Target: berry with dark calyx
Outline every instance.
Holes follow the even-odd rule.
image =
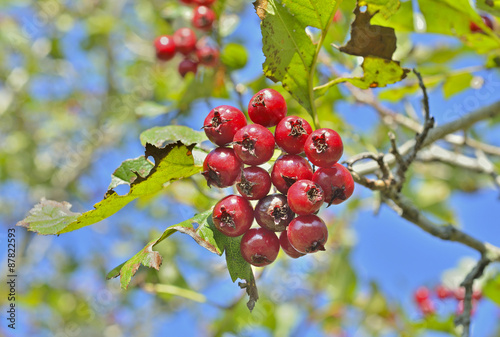
[[[215,1],[216,0],[191,0],[195,3],[199,5],[207,6],[211,6]]]
[[[415,291],[414,296],[414,300],[419,304],[429,299],[430,295],[430,292],[428,288],[423,286],[421,286]]]
[[[475,22],[470,22],[470,31],[473,33],[483,33],[483,32],[482,28],[478,26]],[[493,24],[492,20],[488,17],[483,15],[481,15],[481,18],[486,26],[491,29],[493,29]]]
[[[219,51],[215,48],[208,46],[203,46],[199,48],[198,48],[196,52],[196,55],[199,61],[199,63],[209,67],[214,67],[218,64],[219,58]]]
[[[221,147],[219,147],[210,152],[205,159],[203,165],[203,170],[202,174],[206,178],[208,186],[215,186],[221,188],[232,186],[240,175],[243,165],[235,154],[233,149]]]
[[[341,203],[348,199],[353,194],[354,188],[354,181],[351,174],[345,167],[338,163],[336,163],[330,168],[320,168],[315,171],[312,178],[314,182],[320,185],[324,193],[324,201],[329,205],[334,204],[336,205]]]
[[[229,195],[219,201],[214,207],[212,218],[215,227],[223,234],[230,237],[236,237],[241,235],[247,231],[251,227],[253,220],[253,209],[249,201],[240,196],[234,195]]]
[[[325,250],[324,246],[328,238],[328,231],[325,224],[321,218],[312,214],[295,217],[295,219],[291,221],[287,229],[288,239],[291,245],[299,252],[306,254]]]
[[[235,134],[238,130],[247,125],[247,122],[244,114],[238,109],[234,107],[226,105],[221,105],[211,110],[207,117],[205,119],[203,128],[207,136],[211,142],[219,146],[223,146],[232,142]]]
[[[289,188],[287,196],[288,203],[291,210],[298,215],[303,215],[312,214],[318,211],[323,203],[324,199],[323,192],[322,188],[317,184],[310,180],[303,179],[296,182]]]
[[[176,52],[176,45],[172,36],[164,35],[156,38],[154,42],[155,47],[156,51],[156,55],[158,59],[163,61],[167,61],[171,59],[175,56]]]
[[[275,233],[262,228],[250,228],[243,236],[241,240],[240,249],[243,258],[249,263],[255,266],[261,267],[272,263],[276,258],[279,252],[280,245],[279,240]]]
[[[194,27],[199,29],[201,30],[208,31],[212,29],[212,26],[215,19],[215,12],[210,8],[206,6],[199,6],[194,9],[192,20],[192,23]]]
[[[262,126],[257,124],[252,124],[244,127],[237,131],[233,140],[233,147],[237,155],[243,163],[250,165],[259,165],[265,163],[273,156],[275,145],[274,136],[269,130]]]
[[[239,193],[244,197],[249,200],[258,200],[264,197],[269,193],[271,186],[271,179],[269,173],[265,170],[259,167],[253,166],[243,169],[240,176],[237,181],[236,186]]]
[[[452,296],[453,295],[451,291],[449,289],[442,285],[438,285],[435,290],[436,294],[439,299],[446,299]]]
[[[304,146],[304,150],[307,157],[311,163],[319,167],[330,167],[340,159],[343,153],[343,144],[340,135],[334,130],[326,128],[322,128],[311,133],[307,139]]]
[[[286,116],[287,108],[285,100],[281,94],[275,90],[267,88],[269,89],[262,89],[253,96],[248,105],[248,113],[250,118],[254,123],[269,127],[275,126]]]
[[[281,194],[271,194],[259,200],[259,201],[255,207],[254,216],[258,224],[265,229],[276,232],[284,231],[288,225],[293,219],[295,215],[290,208],[287,201],[287,197]]]
[[[289,154],[298,154],[304,152],[304,145],[308,137],[312,133],[312,129],[310,125],[305,119],[295,116],[287,116],[280,121],[275,130],[275,139],[278,146]]]
[[[189,28],[180,28],[174,33],[173,38],[178,51],[184,55],[187,55],[194,51],[196,46],[196,36],[194,32]]]
[[[311,166],[307,160],[297,155],[283,155],[277,159],[273,166],[271,174],[271,179],[274,186],[283,194],[287,194],[289,188],[297,181],[303,179],[311,180],[313,173]]]
[[[306,254],[300,252],[295,249],[290,243],[288,239],[288,235],[286,230],[282,232],[281,233],[279,239],[282,250],[289,256],[294,259],[306,255]]]
[[[185,59],[179,63],[178,68],[179,74],[183,77],[185,77],[187,73],[192,72],[190,73],[196,74],[198,65],[198,63],[190,59],[186,59],[188,58]]]

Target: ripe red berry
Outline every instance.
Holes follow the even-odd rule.
[[[243,169],[239,178],[236,185],[238,192],[244,197],[249,200],[258,200],[264,197],[269,193],[271,186],[271,179],[269,173],[265,170],[259,167],[254,166]]]
[[[248,113],[250,118],[254,123],[269,127],[275,126],[286,116],[287,108],[285,100],[281,94],[275,90],[271,89],[263,89],[256,93],[249,102],[248,109]]]
[[[287,229],[288,239],[291,245],[298,251],[305,254],[309,253],[313,253],[320,250],[324,251],[325,247],[324,246],[328,237],[328,231],[326,226],[322,219],[315,215],[310,214],[296,217],[295,219],[291,221]]]
[[[243,236],[241,240],[240,249],[243,258],[249,263],[255,266],[264,266],[273,262],[276,258],[279,252],[280,243],[276,234],[263,228],[250,228]]]
[[[210,8],[206,6],[199,6],[194,9],[192,21],[193,26],[201,30],[208,31],[212,29],[212,26],[215,19],[215,12]]]
[[[199,5],[207,6],[211,6],[215,1],[216,0],[191,0],[195,3]]]
[[[286,152],[290,154],[298,154],[304,152],[304,145],[308,137],[312,132],[312,129],[310,125],[305,119],[295,116],[287,116],[280,121],[275,130],[275,139],[278,146]]]
[[[429,299],[430,295],[430,292],[428,288],[423,286],[421,286],[415,291],[414,296],[414,300],[419,304]]]
[[[257,222],[260,226],[268,230],[276,232],[283,231],[285,230],[287,225],[291,222],[294,217],[294,214],[289,207],[286,196],[279,194],[271,194],[259,200],[259,201],[255,207],[254,215]]]
[[[438,285],[435,291],[438,298],[441,299],[446,299],[452,296],[452,292],[449,289],[442,285]]]
[[[210,152],[205,159],[203,165],[203,174],[207,181],[208,187],[213,185],[220,188],[224,188],[233,185],[239,176],[243,166],[241,162],[235,154],[233,150],[229,148],[219,147]]]
[[[268,161],[273,156],[275,145],[274,137],[270,131],[261,125],[255,124],[245,126],[236,132],[233,140],[234,144],[233,147],[235,152],[242,162],[249,165],[259,165]]]
[[[340,159],[343,153],[343,144],[340,135],[334,130],[326,128],[322,128],[314,131],[310,134],[305,143],[304,150],[307,157],[311,163],[317,166],[326,168],[330,167]]]
[[[179,63],[178,68],[179,74],[183,77],[185,77],[186,74],[190,72],[196,74],[198,65],[198,63],[190,59],[186,59],[188,58],[185,59]]]
[[[319,184],[323,190],[324,194],[324,200],[329,206],[332,204],[339,204],[348,199],[353,194],[354,188],[354,181],[351,174],[345,167],[338,163],[336,163],[330,168],[320,168],[314,172],[312,179],[315,183]]]
[[[273,166],[271,174],[271,179],[274,186],[283,194],[287,194],[289,188],[297,181],[303,179],[311,179],[313,175],[312,169],[308,161],[297,155],[283,155],[277,159]]]
[[[465,288],[461,287],[460,287],[454,291],[453,294],[456,299],[460,301],[465,299]]]
[[[176,45],[172,36],[164,35],[156,38],[154,42],[155,47],[156,51],[156,55],[158,59],[163,61],[167,61],[171,59],[175,56],[176,52]]]
[[[483,295],[481,290],[474,290],[472,296],[473,299],[476,300],[481,300]]]
[[[282,250],[289,256],[295,259],[300,257],[306,255],[306,254],[299,252],[291,245],[288,239],[288,235],[286,230],[281,232],[279,239]]]
[[[253,209],[249,201],[240,196],[234,195],[229,195],[218,202],[214,207],[212,218],[215,227],[223,234],[230,237],[236,237],[241,235],[247,231],[251,227],[253,220]]]
[[[234,136],[238,130],[247,125],[247,122],[244,114],[238,109],[234,107],[226,105],[221,105],[211,110],[207,117],[205,119],[203,128],[210,141],[216,145],[223,146],[233,141]]]
[[[197,48],[196,54],[200,64],[202,64],[209,67],[214,67],[218,64],[219,58],[219,51],[215,48],[208,46],[203,46],[198,49]]]
[[[423,314],[426,315],[426,316],[435,314],[436,311],[434,303],[429,299],[426,299],[421,302],[418,303],[418,305]]]
[[[194,0],[181,0],[179,1],[185,4],[193,4],[194,2]]]
[[[470,22],[470,31],[473,33],[481,33],[484,31],[474,22]],[[482,15],[481,17],[485,25],[491,29],[493,29],[493,23],[491,19],[489,17]]]
[[[189,28],[180,28],[174,33],[173,37],[177,50],[181,53],[185,55],[189,54],[195,50],[196,42],[196,36],[194,32]]]
[[[324,199],[323,195],[323,191],[321,187],[313,181],[303,179],[296,182],[289,188],[287,196],[288,203],[291,210],[298,215],[305,215],[314,213],[318,211],[323,203]]]

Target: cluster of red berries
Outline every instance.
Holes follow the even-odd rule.
[[[178,53],[184,54],[184,59],[179,63],[178,70],[182,78],[189,72],[196,74],[199,64],[209,67],[213,67],[217,65],[219,58],[219,53],[218,49],[206,44],[204,40],[197,43],[197,38],[195,32],[189,28],[185,27],[177,30],[172,36],[168,35],[163,35],[156,38],[154,42],[156,50],[156,55],[159,60],[166,61],[170,60]],[[215,17],[215,13],[210,7],[216,0],[180,0],[186,4],[193,4],[197,6],[193,9],[192,25],[196,28],[205,31],[211,31]]]
[[[435,289],[434,294],[426,287],[422,286],[417,289],[414,294],[414,299],[421,312],[425,315],[432,315],[436,313],[436,308],[434,300],[431,296],[433,295],[440,300],[453,299],[457,300],[457,314],[462,314],[464,309],[465,290],[463,287],[453,290],[449,289],[442,285],[438,285]],[[472,310],[471,314],[474,314],[477,305],[477,301],[481,300],[482,296],[482,292],[479,290],[474,290],[472,296]]]
[[[328,237],[327,227],[322,219],[315,215],[325,201],[328,205],[341,203],[353,194],[354,182],[350,173],[345,167],[337,163],[343,152],[343,144],[338,132],[325,128],[314,131],[305,119],[295,116],[286,116],[287,106],[283,96],[273,89],[263,89],[254,95],[248,105],[249,118],[256,124],[248,124],[244,114],[237,108],[226,105],[219,106],[210,111],[204,122],[203,128],[210,141],[219,146],[208,154],[203,165],[203,173],[209,186],[224,188],[235,184],[240,195],[228,195],[215,205],[212,216],[215,227],[224,234],[231,237],[243,236],[241,242],[241,253],[245,260],[256,266],[263,266],[272,263],[277,257],[280,247],[293,259],[323,249]],[[267,162],[273,157],[276,143],[284,153],[274,162],[270,173],[259,166]],[[279,193],[269,194],[272,184]],[[254,218],[260,227],[251,229]],[[268,128],[276,126],[274,136]],[[254,209],[249,200],[257,201]],[[315,172],[310,163],[319,167]],[[275,232],[281,232],[279,239]],[[304,151],[307,159],[301,155]]]

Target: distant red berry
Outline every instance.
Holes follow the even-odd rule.
[[[324,196],[322,188],[317,184],[310,180],[303,179],[297,181],[290,187],[288,191],[287,196],[288,203],[292,211],[298,215],[305,215],[314,213],[318,211],[322,205],[324,201]]]
[[[456,299],[460,301],[460,300],[464,300],[465,296],[465,288],[461,287],[459,287],[459,288],[455,290],[453,294]]]
[[[174,33],[173,37],[177,50],[181,53],[185,55],[189,54],[195,50],[196,42],[196,36],[194,32],[189,28],[180,28]]]
[[[218,64],[219,58],[219,51],[215,48],[208,46],[204,46],[197,49],[196,54],[200,64],[202,64],[209,67],[214,67]]]
[[[328,237],[328,231],[326,226],[322,219],[315,215],[312,214],[308,215],[297,216],[295,219],[291,221],[287,229],[288,239],[291,245],[298,251],[305,254],[308,253],[313,253],[319,251],[324,251],[325,249],[324,245],[326,244]]]
[[[203,165],[203,170],[202,174],[206,178],[208,186],[215,186],[221,188],[232,186],[240,175],[243,165],[234,153],[233,149],[221,147],[219,147],[210,152],[205,159]]]
[[[429,299],[430,295],[430,292],[428,288],[423,286],[421,286],[415,291],[414,296],[414,300],[419,304]]]
[[[354,188],[354,181],[351,174],[345,167],[338,163],[335,163],[331,168],[320,168],[316,170],[312,178],[313,181],[320,185],[323,190],[325,202],[329,205],[334,204],[339,204],[345,201],[353,194]]]
[[[470,31],[473,33],[479,33],[483,32],[482,28],[481,28],[474,22],[470,22]],[[485,25],[491,29],[493,29],[493,23],[491,19],[489,17],[482,15],[481,17]]]
[[[206,6],[199,6],[194,9],[193,13],[192,22],[193,26],[201,30],[208,31],[212,29],[213,23],[215,19],[215,12],[210,8]]]
[[[269,193],[271,186],[271,179],[269,173],[265,170],[259,167],[253,166],[252,167],[248,167],[242,170],[240,177],[238,178],[236,186],[239,193],[244,197],[249,200],[258,200],[264,197]]]
[[[253,96],[248,105],[248,113],[250,118],[254,123],[269,127],[275,126],[286,116],[287,108],[285,100],[281,94],[275,90],[271,89],[262,89]]]
[[[253,209],[249,201],[240,196],[233,195],[229,195],[218,202],[214,207],[212,218],[215,227],[223,234],[230,237],[236,237],[241,235],[247,231],[251,227],[253,220]]]
[[[304,150],[307,157],[312,164],[321,167],[329,168],[339,160],[343,153],[343,144],[340,135],[334,130],[326,128],[322,128],[314,131],[310,134],[305,143]]]
[[[161,36],[160,36],[155,39],[154,43],[156,50],[156,55],[158,59],[163,61],[167,61],[171,59],[175,56],[176,52],[176,46],[174,40],[172,36],[165,35]]]
[[[187,73],[192,72],[190,73],[196,74],[198,65],[198,63],[190,59],[186,59],[188,58],[185,59],[179,63],[178,68],[179,74],[183,77],[185,77]]]
[[[211,110],[205,119],[203,128],[207,136],[211,142],[219,146],[223,146],[232,142],[235,134],[238,130],[247,125],[247,122],[244,114],[237,108],[227,105],[221,105]]]
[[[271,174],[271,179],[274,186],[283,194],[287,194],[289,188],[298,180],[305,179],[311,180],[313,175],[312,169],[308,161],[297,155],[283,155],[276,160],[273,166]]]
[[[449,289],[442,285],[438,285],[435,291],[438,298],[441,299],[446,299],[452,296],[453,295],[451,291]]]
[[[264,266],[273,262],[276,258],[279,252],[280,243],[278,238],[275,233],[262,228],[250,228],[243,236],[241,240],[240,249],[243,258],[249,263],[255,266]]]
[[[277,145],[289,154],[301,154],[304,150],[304,145],[308,137],[312,132],[312,129],[310,125],[305,119],[295,116],[287,116],[280,121],[275,130],[275,137]]]
[[[289,256],[295,259],[305,255],[307,255],[298,251],[291,245],[288,239],[287,231],[286,230],[282,232],[281,233],[279,238],[280,242],[280,245],[283,251]]]
[[[273,156],[275,145],[274,137],[270,131],[261,125],[256,124],[252,124],[244,127],[237,131],[233,140],[233,147],[235,152],[242,162],[249,165],[260,165],[268,161]]]
[[[189,4],[187,5],[192,4],[194,3],[194,0],[181,0],[179,1],[185,4]]]
[[[480,290],[474,290],[472,296],[472,297],[474,300],[478,300],[478,301],[482,299],[483,295],[482,291]]]
[[[436,310],[434,303],[430,299],[426,299],[421,302],[418,303],[420,309],[425,316],[427,316],[435,314]]]
[[[215,1],[216,0],[191,0],[195,3],[199,5],[207,6],[211,6]]]

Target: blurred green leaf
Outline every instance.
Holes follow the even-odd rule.
[[[470,84],[472,79],[473,79],[473,75],[469,73],[462,73],[447,77],[443,85],[443,96],[447,99],[456,94],[469,88],[470,88]]]
[[[379,13],[386,19],[390,17],[397,12],[400,6],[399,0],[358,0],[358,6],[361,7],[366,6],[369,13],[373,15]]]
[[[221,62],[229,68],[235,70],[243,68],[247,63],[248,58],[248,54],[246,48],[242,45],[235,43],[227,43],[224,47],[221,53]]]
[[[488,280],[485,285],[484,285],[482,290],[485,297],[486,297],[495,303],[499,306],[500,306],[500,274],[497,275],[497,276]]]
[[[142,102],[136,107],[135,111],[138,116],[145,117],[153,117],[167,113],[171,111],[165,106],[152,101],[148,101],[146,102]]]

